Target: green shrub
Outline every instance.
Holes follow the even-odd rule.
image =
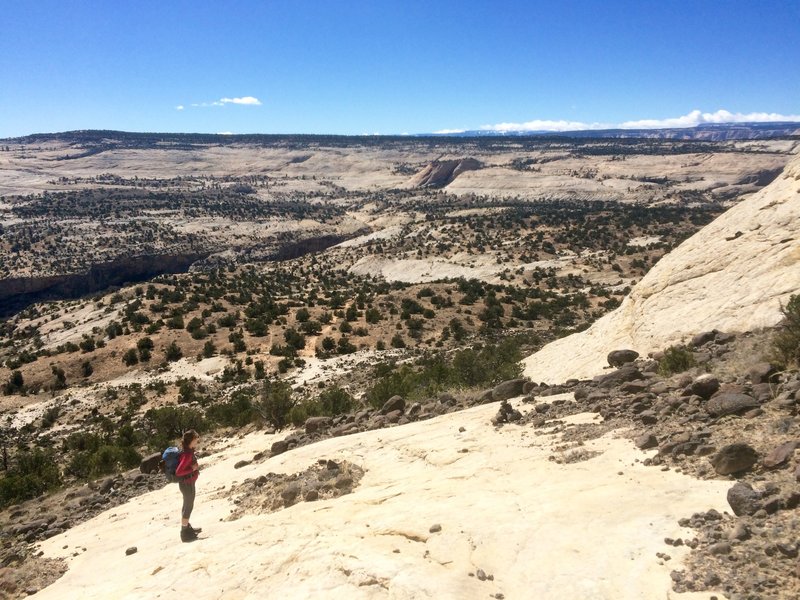
[[[23,392],[25,387],[24,384],[24,379],[22,373],[18,370],[13,370],[8,380],[3,387],[3,393],[7,395]]]
[[[183,355],[182,351],[175,341],[172,341],[166,349],[165,352],[165,357],[167,361],[172,362],[179,360]]]
[[[206,414],[208,419],[220,425],[235,427],[240,427],[248,424],[252,422],[259,416],[258,412],[254,409],[252,401],[253,392],[253,388],[244,388],[235,391],[228,402],[215,404],[207,409]]]
[[[800,295],[792,295],[786,306],[780,307],[784,318],[772,340],[770,354],[773,361],[783,368],[795,368],[800,366]]]
[[[53,452],[35,449],[31,452],[21,452],[16,457],[15,464],[0,481],[0,508],[38,496],[60,485],[61,477]]]
[[[139,361],[138,355],[136,349],[130,347],[124,354],[122,358],[123,363],[127,366],[131,366],[137,364]]]
[[[258,397],[253,404],[254,409],[256,410],[264,421],[276,428],[282,428],[288,423],[290,412],[295,404],[292,395],[293,391],[290,385],[283,381],[271,381],[267,379],[264,381]]]
[[[660,359],[658,369],[660,374],[665,377],[688,370],[696,364],[693,353],[686,346],[676,345],[666,349],[664,353],[664,357]]]
[[[147,438],[148,445],[154,449],[163,449],[181,437],[186,430],[193,429],[200,432],[206,429],[206,421],[202,413],[196,409],[184,406],[166,406],[160,408],[150,409],[143,414],[142,428]]]
[[[447,389],[494,385],[502,381],[519,377],[522,368],[520,362],[522,356],[520,339],[510,338],[499,343],[482,347],[466,349],[457,352],[450,358],[441,352],[420,360],[415,367],[404,365],[398,369],[390,365],[377,365],[375,373],[376,381],[366,394],[365,398],[370,405],[378,407],[393,395],[400,395],[407,399],[417,400],[433,396]]]
[[[325,390],[316,398],[316,403],[319,407],[320,414],[328,416],[335,416],[349,412],[355,407],[355,401],[351,395],[341,388],[337,386]]]

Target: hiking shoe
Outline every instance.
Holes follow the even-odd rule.
[[[189,527],[182,527],[180,532],[181,542],[189,542],[193,541],[197,539],[197,534],[194,530]]]
[[[201,533],[202,529],[203,528],[195,528],[189,524],[188,527],[196,534],[197,534]]]

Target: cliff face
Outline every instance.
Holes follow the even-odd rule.
[[[161,274],[185,272],[192,263],[205,257],[208,253],[188,253],[186,254],[130,256],[119,257],[111,261],[92,265],[87,272],[43,277],[9,278],[0,281],[0,317],[8,316],[36,302],[50,300],[76,298],[122,284],[143,281]]]
[[[414,176],[409,182],[409,187],[444,187],[453,181],[463,172],[480,169],[482,165],[479,161],[473,158],[458,159],[439,161],[434,161],[428,165],[421,171]]]
[[[667,255],[636,285],[620,307],[600,319],[586,331],[555,341],[525,360],[525,375],[537,381],[560,382],[568,378],[581,378],[595,376],[607,366],[606,355],[613,349],[630,348],[643,354],[683,342],[694,333],[715,328],[725,331],[740,332],[776,325],[780,320],[780,304],[786,302],[791,294],[800,292],[800,158],[795,158],[769,186],[732,208]]]

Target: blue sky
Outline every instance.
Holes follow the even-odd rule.
[[[729,120],[800,115],[800,1],[674,0],[428,1],[229,1],[0,0],[0,137],[76,129],[253,133],[413,133],[496,126],[554,129],[615,125],[649,119],[648,125],[688,125],[702,121]]]

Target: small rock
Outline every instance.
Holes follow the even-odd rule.
[[[238,460],[234,465],[234,469],[238,469],[247,466],[251,464],[251,460]]]
[[[484,570],[480,568],[476,570],[476,578],[480,581],[486,581],[487,577],[484,571]]]
[[[709,546],[709,552],[713,555],[722,555],[729,554],[732,549],[730,543],[726,542],[718,542]]]
[[[749,528],[746,524],[741,522],[737,522],[733,529],[728,533],[728,539],[733,540],[745,541],[750,538],[751,533]]]
[[[300,487],[296,482],[292,482],[281,491],[281,497],[286,505],[291,504],[297,497],[300,492]]]
[[[304,499],[309,502],[318,500],[319,498],[319,493],[317,490],[311,489],[313,490],[308,490],[305,495]]]
[[[441,525],[437,523],[430,526],[429,531],[431,533],[437,533],[442,531],[442,527]]]
[[[138,548],[135,546],[133,546],[126,549],[125,554],[128,556],[134,554],[138,552]]]

